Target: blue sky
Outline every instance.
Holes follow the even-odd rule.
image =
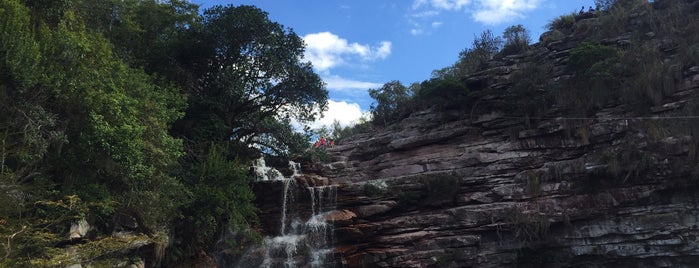
[[[457,60],[459,52],[470,46],[474,36],[488,29],[499,35],[507,26],[521,24],[528,28],[534,44],[545,30],[545,25],[553,19],[562,15],[579,11],[581,7],[594,5],[592,0],[393,0],[350,0],[331,1],[301,0],[190,0],[204,9],[216,5],[254,5],[269,13],[270,19],[294,30],[307,44],[305,59],[312,62],[316,71],[326,83],[330,94],[330,110],[325,113],[326,117],[314,125],[329,124],[336,118],[345,126],[368,110],[372,101],[367,92],[368,88],[378,88],[388,81],[397,80],[406,85],[428,79],[433,70],[449,66]]]

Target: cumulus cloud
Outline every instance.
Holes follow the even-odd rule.
[[[483,24],[498,24],[510,21],[514,19],[523,17],[525,13],[537,8],[545,0],[414,0],[412,7],[415,12],[409,16],[414,17],[419,17],[419,14],[424,14],[431,11],[435,12],[440,10],[447,11],[465,11],[471,13],[472,19]],[[418,29],[416,26],[412,29]]]
[[[326,72],[332,68],[355,60],[364,61],[373,61],[387,58],[391,52],[392,43],[388,41],[382,41],[376,46],[372,46],[364,44],[360,44],[355,42],[351,43],[347,40],[340,37],[330,32],[322,32],[305,35],[303,38],[306,44],[306,51],[304,57],[311,62],[317,71]]]
[[[336,119],[342,127],[347,126],[357,123],[359,118],[363,116],[366,112],[361,110],[360,105],[356,103],[349,103],[344,101],[340,101],[328,100],[328,110],[324,113],[324,117],[314,122],[309,125],[312,129],[316,129],[320,128],[324,126],[331,126]]]

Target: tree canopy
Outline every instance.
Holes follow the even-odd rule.
[[[211,242],[225,225],[242,226],[256,222],[246,164],[263,153],[285,158],[308,148],[308,135],[293,130],[290,120],[309,121],[317,117],[327,106],[327,90],[309,62],[303,61],[304,43],[292,30],[270,20],[265,12],[253,6],[217,6],[200,13],[197,6],[182,0],[88,1],[84,0],[36,1],[4,0],[0,2],[0,202],[13,205],[0,208],[0,266],[56,266],[62,255],[53,247],[61,242],[71,223],[85,218],[93,227],[98,240],[118,228],[111,219],[117,215],[128,215],[137,221],[137,230],[153,237],[173,235],[173,255],[161,256],[171,262],[193,255]],[[198,234],[183,226],[197,226]],[[95,253],[105,259],[110,255]]]

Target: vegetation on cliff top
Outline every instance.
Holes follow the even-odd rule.
[[[594,13],[564,15],[551,21],[548,26],[549,31],[542,36],[539,43],[531,46],[527,30],[520,25],[507,27],[501,39],[488,30],[475,37],[472,46],[461,51],[458,61],[451,66],[434,71],[431,79],[406,86],[397,81],[392,81],[377,89],[369,90],[376,103],[372,107],[373,125],[385,127],[406,118],[410,113],[431,107],[438,110],[456,108],[464,109],[464,114],[471,114],[474,109],[490,109],[505,112],[510,116],[523,118],[529,124],[530,118],[540,117],[552,107],[565,107],[569,115],[578,117],[589,115],[600,108],[614,103],[628,105],[639,114],[650,113],[649,107],[656,105],[666,96],[677,88],[681,74],[699,62],[699,42],[696,35],[691,34],[699,29],[696,6],[687,1],[677,0],[658,1],[654,4],[644,0],[596,0],[598,8]],[[569,52],[570,56],[565,64],[567,76],[553,77],[555,63],[537,56],[542,49],[557,42],[579,43]],[[490,94],[478,92],[495,82],[487,79],[504,70],[497,69],[502,63],[518,58],[524,58],[509,75],[508,86],[497,93],[501,98],[483,103],[479,96]]]

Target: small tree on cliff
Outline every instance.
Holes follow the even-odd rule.
[[[483,69],[487,66],[487,62],[493,58],[501,49],[503,42],[501,38],[493,34],[491,30],[487,30],[482,32],[480,36],[475,36],[471,47],[460,52],[459,59],[455,64],[454,72],[456,77],[462,77],[468,74],[476,72]]]
[[[523,25],[519,24],[517,25],[509,26],[504,30],[503,35],[505,42],[502,52],[503,55],[509,55],[525,51],[529,46],[531,39],[528,31]]]
[[[370,96],[377,102],[371,105],[370,109],[373,116],[373,123],[385,126],[398,118],[406,109],[407,104],[411,97],[408,88],[403,85],[398,81],[394,80],[385,84],[379,89],[370,89],[369,92]]]

